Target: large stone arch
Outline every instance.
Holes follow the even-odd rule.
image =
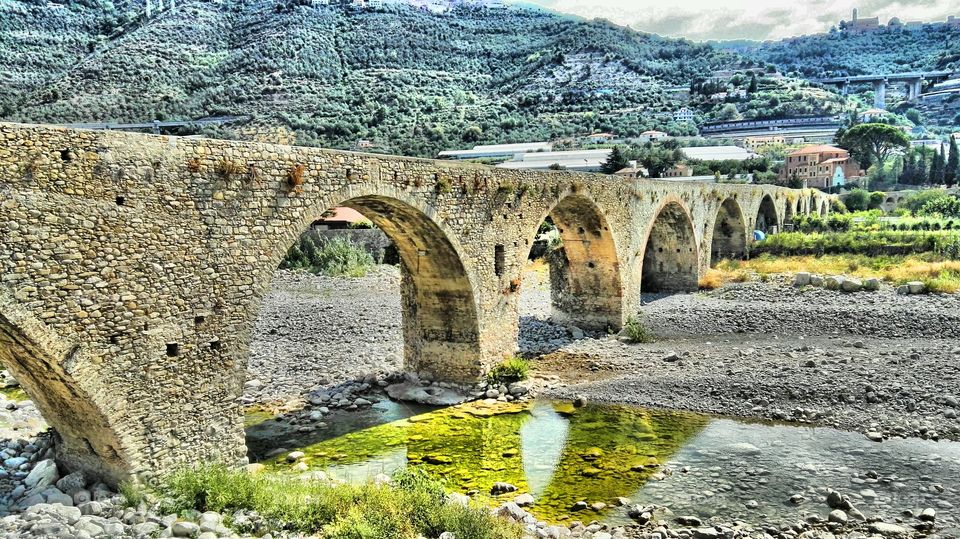
[[[56,459],[66,470],[82,469],[88,478],[98,478],[113,484],[128,477],[126,458],[127,449],[117,436],[112,422],[108,420],[100,404],[106,395],[93,395],[99,391],[84,383],[100,360],[90,357],[89,351],[70,339],[62,338],[11,300],[5,293],[0,292],[0,363],[13,374],[49,425],[55,428],[59,438],[56,448]]]
[[[623,320],[623,290],[620,265],[613,233],[604,214],[595,201],[584,194],[570,193],[563,197],[544,215],[542,220],[549,216],[558,229],[563,246],[549,255],[550,259],[552,318],[555,322],[573,324],[586,329],[604,330],[620,328]]]
[[[385,233],[397,247],[401,263],[401,296],[403,323],[405,367],[441,380],[470,380],[482,374],[482,352],[480,344],[480,326],[472,268],[455,235],[438,217],[435,209],[406,192],[388,187],[354,186],[311,203],[303,218],[287,229],[272,249],[271,268],[276,268],[289,248],[309,225],[331,207],[344,206],[357,210]],[[269,277],[260,286],[261,294],[269,287]],[[250,323],[257,312],[253,309]]]
[[[772,197],[767,193],[761,200],[756,218],[754,222],[754,229],[765,232],[769,232],[779,227],[779,221],[776,206]]]
[[[668,199],[663,202],[648,227],[640,260],[641,268],[641,290],[647,292],[686,292],[698,290],[699,260],[696,236],[691,216],[687,208],[677,200]]]
[[[747,256],[748,234],[746,221],[739,203],[732,197],[727,197],[718,209],[715,217],[710,250],[711,262],[717,261],[723,258],[741,259]]]

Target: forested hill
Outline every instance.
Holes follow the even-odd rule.
[[[866,33],[834,32],[763,43],[735,42],[717,44],[719,48],[735,52],[758,62],[774,64],[784,73],[814,78],[849,75],[905,72],[925,70],[960,70],[960,28],[939,24],[928,24],[916,29],[884,29]]]
[[[533,9],[459,10],[452,15],[437,15],[399,5],[383,11],[354,11],[349,8],[303,5],[297,0],[178,2],[178,10],[145,20],[131,12],[120,13],[93,0],[67,5],[0,0],[0,118],[16,121],[71,122],[184,119],[223,114],[250,114],[256,124],[285,126],[297,132],[298,143],[347,148],[359,139],[371,139],[387,152],[431,156],[437,149],[477,142],[504,142],[555,138],[604,129],[630,136],[649,128],[666,128],[677,102],[665,88],[688,85],[694,77],[716,70],[742,67],[738,56],[686,41],[660,38],[602,22],[589,22]]]

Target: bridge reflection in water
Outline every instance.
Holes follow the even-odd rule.
[[[538,401],[532,404],[486,404],[482,402],[441,409],[329,437],[299,448],[307,454],[304,460],[312,469],[324,470],[333,477],[351,481],[364,481],[407,465],[420,466],[445,480],[450,489],[466,493],[476,491],[480,498],[486,498],[492,485],[500,480],[518,486],[517,492],[489,498],[492,505],[511,500],[520,493],[531,493],[537,502],[530,510],[539,518],[557,522],[598,518],[613,508],[617,496],[628,496],[640,489],[681,446],[709,423],[708,417],[689,413],[647,410],[626,406],[590,405],[578,409],[569,404]],[[610,509],[571,512],[572,505],[579,501],[606,503]],[[281,455],[266,463],[275,471],[289,470],[291,466]],[[262,424],[250,428],[250,437],[269,437],[269,426]],[[248,440],[251,447],[257,447],[256,441]]]

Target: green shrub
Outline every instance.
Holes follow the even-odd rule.
[[[144,489],[138,485],[128,481],[124,481],[119,484],[119,491],[124,500],[124,504],[129,507],[137,507],[147,500],[147,495]]]
[[[944,196],[929,200],[923,204],[917,212],[918,215],[946,218],[956,218],[960,217],[960,199],[952,196]]]
[[[637,343],[652,343],[655,339],[653,334],[643,323],[639,318],[630,315],[624,325],[623,332],[630,342]]]
[[[849,211],[861,211],[869,209],[870,197],[870,193],[863,189],[858,188],[852,190],[845,199],[844,202]]]
[[[931,202],[950,197],[943,189],[931,189],[918,192],[904,199],[900,202],[899,207],[905,209],[914,215],[918,215],[921,209],[927,204]]]
[[[515,357],[506,360],[495,366],[489,373],[488,378],[492,384],[507,384],[519,381],[524,380],[528,377],[530,366],[529,361],[522,358]]]
[[[334,237],[318,246],[309,234],[304,234],[299,240],[288,252],[280,266],[284,269],[305,269],[315,273],[331,276],[363,277],[375,263],[371,254],[347,237],[343,236]]]
[[[835,254],[859,254],[871,256],[916,254],[932,252],[939,253],[948,258],[956,258],[949,253],[960,241],[960,233],[940,231],[929,232],[934,226],[930,221],[915,222],[909,231],[889,230],[855,231],[830,233],[810,232],[787,232],[769,236],[765,240],[755,243],[751,251],[756,256],[767,254],[775,256],[791,256]]]
[[[221,466],[206,466],[183,470],[165,478],[157,489],[166,511],[215,511],[228,514],[240,510],[254,510],[274,529],[309,534],[320,534],[327,539],[413,539],[420,536],[436,537],[444,531],[453,531],[458,539],[518,539],[521,530],[517,525],[493,516],[484,508],[457,506],[445,503],[443,484],[419,471],[398,471],[394,478],[394,486],[371,484],[332,484],[314,480],[302,480],[294,476],[250,474],[242,470],[230,470]]]

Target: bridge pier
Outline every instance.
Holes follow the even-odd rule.
[[[238,466],[245,461],[242,397],[252,325],[278,264],[301,233],[330,207],[348,206],[364,214],[396,243],[401,261],[405,366],[443,380],[473,383],[517,349],[519,300],[524,267],[541,222],[550,214],[560,229],[568,266],[555,313],[561,322],[592,328],[618,328],[625,318],[638,312],[644,279],[667,290],[692,290],[709,263],[713,234],[717,234],[717,250],[739,252],[765,197],[780,206],[797,191],[765,185],[674,183],[552,171],[512,171],[477,165],[264,144],[0,123],[0,361],[19,378],[43,415],[62,437],[57,460],[68,470],[81,469],[112,484],[132,476],[148,479],[184,466],[213,461]]]
[[[886,92],[887,79],[884,79],[873,82],[874,92],[874,108],[882,110],[885,110]]]

